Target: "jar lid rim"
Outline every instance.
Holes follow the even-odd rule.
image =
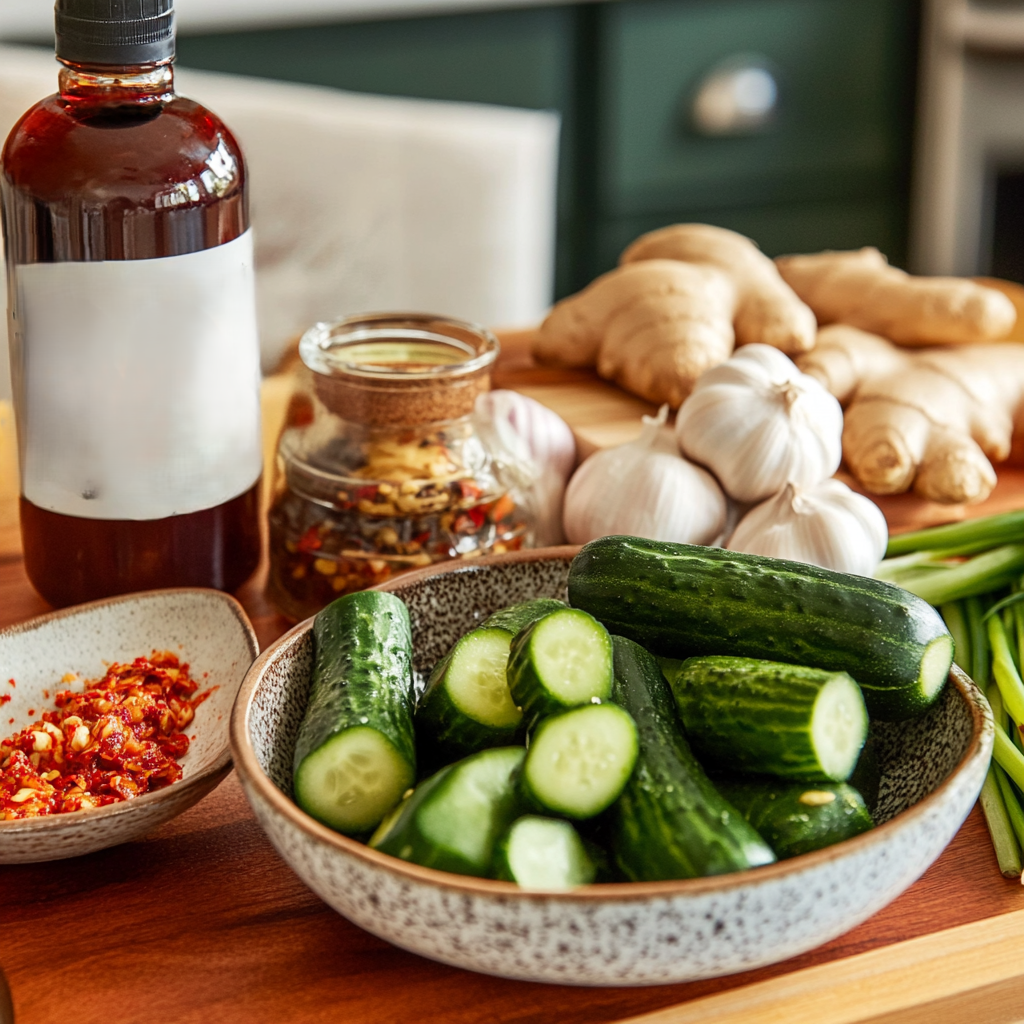
[[[299,344],[299,353],[304,364],[315,373],[333,377],[352,377],[382,381],[435,381],[476,373],[493,364],[500,350],[500,344],[492,332],[479,325],[451,318],[419,313],[392,313],[388,314],[363,314],[315,324],[304,333]],[[375,361],[374,349],[390,341],[405,347],[406,359],[398,361]],[[441,346],[454,351],[454,358],[438,357]],[[410,357],[410,349],[419,352],[419,360]]]

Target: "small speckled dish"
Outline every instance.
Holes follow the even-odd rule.
[[[980,791],[993,747],[991,710],[973,683],[956,668],[936,706],[923,718],[902,724],[874,723],[882,772],[875,829],[836,846],[758,869],[723,876],[667,882],[596,885],[561,894],[528,892],[508,883],[454,875],[406,863],[331,831],[303,813],[291,799],[293,747],[310,684],[312,646],[309,619],[284,636],[253,664],[241,688],[232,718],[231,737],[235,764],[250,803],[278,852],[311,889],[351,921],[399,946],[444,963],[504,977],[579,985],[640,985],[672,983],[733,973],[781,961],[828,941],[867,919],[909,887],[939,855],[962,823]],[[418,686],[454,640],[500,606],[539,596],[564,597],[572,548],[554,548],[433,567],[405,575],[385,587],[405,599],[411,614]]]
[[[182,761],[183,777],[178,783],[131,800],[96,809],[22,820],[0,821],[0,864],[36,862],[79,856],[138,838],[199,801],[227,775],[231,767],[228,733],[232,705],[246,671],[259,650],[255,634],[241,606],[231,596],[212,590],[188,588],[145,592],[99,601],[44,615],[0,632],[0,694],[12,697],[0,710],[2,736],[10,735],[35,721],[43,710],[53,709],[53,695],[65,673],[74,672],[82,679],[101,679],[109,663],[126,661],[167,649],[188,663],[201,690],[213,688],[209,698],[197,708],[195,718],[187,731],[193,742]]]

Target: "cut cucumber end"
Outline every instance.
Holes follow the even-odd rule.
[[[431,800],[425,802],[418,812],[418,826],[424,839],[437,848],[443,849],[477,871],[489,869],[495,841],[512,816],[513,789],[512,774],[521,764],[525,751],[520,747],[504,747],[480,752],[456,764]]]
[[[549,614],[535,626],[530,642],[530,652],[535,672],[550,695],[566,707],[582,704],[594,699],[603,700],[610,695],[612,684],[612,647],[608,631],[587,613],[571,608]]]
[[[569,822],[536,816],[526,816],[517,820],[510,829],[504,844],[505,873],[521,887],[543,891],[563,891],[593,882],[596,875],[596,869],[575,829]]]
[[[522,712],[512,700],[506,676],[506,671],[512,634],[501,628],[480,628],[465,636],[459,643],[452,657],[446,676],[445,684],[452,702],[471,719],[493,728],[514,728],[522,719]]]
[[[629,779],[638,755],[638,737],[636,725],[628,712],[614,704],[584,706],[546,719],[532,739],[524,767],[524,781],[528,790],[543,808],[577,819],[590,818],[604,810],[619,796]]]
[[[951,635],[946,634],[931,641],[927,646],[921,661],[919,676],[919,686],[925,701],[929,703],[936,697],[946,682],[954,658],[954,642]]]
[[[846,673],[836,673],[820,690],[813,707],[811,725],[811,739],[817,759],[825,776],[837,782],[842,782],[849,778],[856,764],[867,735],[868,716],[863,696],[857,683]]]
[[[311,816],[342,833],[359,834],[376,826],[414,782],[413,768],[398,752],[388,739],[375,729],[368,727],[356,727],[341,732],[307,756],[298,768],[294,783],[296,802]]]

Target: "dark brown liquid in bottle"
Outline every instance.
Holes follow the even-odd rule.
[[[189,254],[232,241],[249,227],[244,162],[231,132],[208,110],[170,92],[170,69],[151,66],[115,73],[109,68],[70,67],[61,71],[61,93],[43,101],[27,113],[6,142],[0,179],[8,261],[18,263],[147,259]],[[209,586],[233,591],[253,572],[259,559],[259,480],[249,490],[216,507],[150,521],[85,519],[44,510],[22,496],[20,510],[26,570],[34,586],[52,604],[65,605],[130,591],[171,586]],[[232,162],[212,156],[218,151],[233,158],[235,169],[224,175]],[[12,367],[16,380],[21,371],[16,353]],[[210,178],[211,166],[222,170],[219,178]]]

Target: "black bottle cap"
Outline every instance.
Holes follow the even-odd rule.
[[[119,66],[155,63],[174,57],[174,0],[55,0],[56,53],[58,58],[74,63]]]

